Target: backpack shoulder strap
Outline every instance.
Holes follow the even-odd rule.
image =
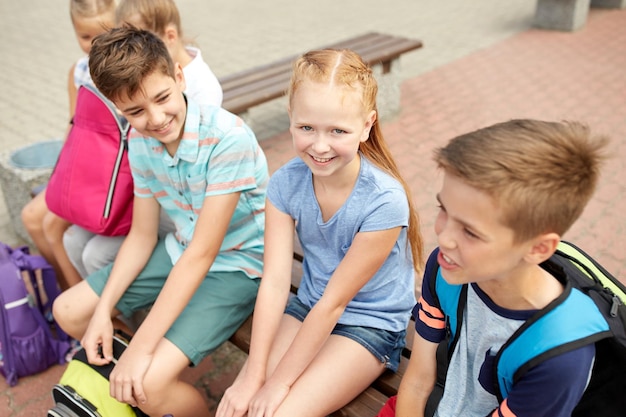
[[[514,383],[518,380],[531,368],[543,361],[602,339],[612,337],[613,333],[606,317],[607,307],[604,312],[602,303],[598,303],[594,298],[589,296],[587,290],[580,288],[582,271],[569,261],[564,261],[556,254],[542,266],[563,282],[565,287],[562,294],[526,321],[509,339],[502,347],[496,357],[494,363],[499,401],[507,397]],[[584,278],[583,282],[592,282],[589,278]]]
[[[441,274],[439,266],[430,268],[429,285],[430,292],[434,299],[439,305],[445,316],[446,322],[446,337],[443,341],[439,343],[436,354],[437,368],[437,375],[435,385],[427,401],[424,415],[429,417],[433,416],[443,395],[448,368],[450,359],[456,345],[457,339],[462,321],[462,317],[467,295],[467,285],[452,285],[447,283]]]

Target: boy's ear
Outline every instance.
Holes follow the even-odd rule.
[[[540,235],[534,239],[532,239],[530,249],[525,258],[527,262],[534,264],[539,264],[550,258],[554,253],[560,241],[560,236],[556,233],[551,232]]]
[[[175,64],[174,62],[175,68],[175,72],[174,74],[176,83],[177,83],[182,93],[186,88],[186,83],[185,81],[183,69],[180,63],[176,62]]]

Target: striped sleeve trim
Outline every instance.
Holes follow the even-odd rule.
[[[428,304],[424,298],[421,296],[418,302],[419,308],[418,316],[420,321],[424,323],[427,326],[431,328],[440,330],[445,328],[445,318],[442,312],[437,308]]]

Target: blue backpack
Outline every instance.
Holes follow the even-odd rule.
[[[14,249],[0,241],[0,372],[6,379],[10,386],[16,385],[19,377],[35,374],[43,371],[55,364],[65,364],[65,355],[70,347],[69,338],[56,324],[52,316],[52,303],[60,292],[54,271],[43,257],[30,254],[27,246],[19,247]]]
[[[584,251],[571,243],[561,240],[555,254],[542,265],[566,286],[563,294],[524,323],[501,348],[494,361],[494,389],[501,403],[513,386],[528,370],[547,359],[590,343],[595,343],[596,355],[590,380],[583,396],[571,415],[575,417],[601,416],[606,417],[622,417],[626,415],[626,398],[623,385],[626,380],[626,287]],[[445,282],[438,268],[432,268],[429,290],[437,299],[446,316],[446,340],[440,343],[437,352],[437,382],[428,400],[425,415],[433,415],[443,394],[448,364],[456,344],[461,325],[467,293],[467,285],[452,285]]]

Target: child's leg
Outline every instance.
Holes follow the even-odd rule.
[[[70,261],[84,280],[89,274],[83,262],[83,255],[85,248],[89,242],[96,235],[76,225],[72,225],[67,229],[63,235],[63,245]]]
[[[71,223],[49,211],[44,217],[43,222],[43,227],[44,235],[58,265],[62,272],[62,278],[67,286],[70,287],[82,281],[82,279],[78,272],[69,259],[67,254],[63,245],[63,235]]]
[[[276,411],[273,417],[288,417],[292,416],[307,417],[322,417],[327,415],[347,404],[369,386],[384,370],[384,364],[364,347],[355,341],[346,337],[337,335],[331,335],[318,354],[304,372],[297,380],[291,388],[286,398]],[[285,315],[278,334],[295,336],[302,323],[290,316]],[[272,351],[272,362],[275,370],[277,354],[282,357],[283,353]],[[282,338],[282,343],[286,342],[287,338]]]
[[[80,340],[86,330],[99,299],[98,295],[89,285],[86,281],[82,281],[76,285],[61,293],[54,302],[53,307],[53,315],[58,324],[67,334],[76,339]]]
[[[149,415],[160,416],[171,414],[177,417],[210,416],[209,410],[204,400],[195,387],[179,381],[179,375],[190,363],[196,365],[210,353],[226,341],[247,318],[251,314],[258,289],[258,279],[251,279],[242,272],[210,272],[204,280],[190,301],[165,336],[167,343],[159,343],[159,357],[155,352],[155,357],[144,379],[144,385],[148,398],[148,404],[140,406]],[[184,360],[179,361],[181,353]]]
[[[43,225],[44,217],[49,212],[45,200],[45,196],[46,190],[44,189],[25,205],[21,212],[21,219],[25,228],[32,240],[37,250],[50,264],[54,268],[60,286],[63,290],[67,288],[65,281],[62,277],[62,271],[59,266],[44,234]]]
[[[82,261],[88,275],[93,273],[98,270],[113,262],[126,236],[108,236],[96,235],[85,245],[82,257]]]
[[[162,416],[169,414],[178,417],[192,416],[207,417],[211,415],[204,399],[198,389],[191,385],[180,380],[179,376],[190,364],[188,357],[169,340],[163,339],[155,351],[154,358],[145,376],[143,386],[148,402],[139,407],[147,414],[153,416]]]

